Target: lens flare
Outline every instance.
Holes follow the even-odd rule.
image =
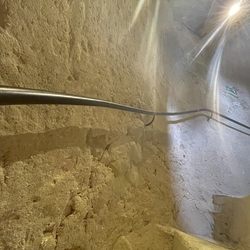
[[[145,0],[140,0],[135,10],[134,16],[130,25],[130,29],[133,27],[143,7],[145,3]]]
[[[240,9],[240,3],[237,3],[233,5],[230,9],[228,13],[229,17],[230,17],[236,14],[236,12],[237,14]]]

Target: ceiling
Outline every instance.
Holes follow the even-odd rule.
[[[243,3],[244,5],[237,15],[229,22],[226,34],[226,39],[222,46],[223,51],[221,61],[221,68],[220,72],[223,77],[235,82],[235,84],[246,84],[248,86],[250,91],[250,47],[249,43],[250,33],[250,27],[248,15],[248,8],[250,8],[247,3]],[[187,28],[192,34],[198,38],[199,43],[194,46],[198,47],[205,43],[218,26],[226,19],[229,9],[236,1],[206,0],[175,0],[172,1],[173,15],[174,20]],[[224,25],[213,41],[205,48],[202,54],[206,61],[208,67],[214,55],[226,26]],[[185,42],[186,36],[184,32],[183,34],[179,34],[179,39]],[[183,51],[187,54],[190,51]]]

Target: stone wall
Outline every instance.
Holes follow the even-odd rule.
[[[144,127],[151,117],[94,107],[50,106],[39,105],[35,106],[11,106],[0,107],[0,190],[1,194],[0,215],[0,249],[71,249],[172,249],[172,236],[167,236],[157,229],[155,224],[174,225],[173,216],[173,204],[166,148],[167,128],[164,118],[157,120],[153,127]],[[57,91],[103,99],[137,107],[150,109],[155,108],[165,110],[165,104],[160,101],[166,97],[166,89],[162,73],[148,71],[148,77],[145,77],[144,52],[141,44],[146,38],[144,32],[154,13],[154,4],[146,3],[140,14],[140,21],[131,26],[131,22],[137,5],[137,1],[50,0],[12,0],[6,1],[0,0],[0,79],[1,85],[25,87]]]

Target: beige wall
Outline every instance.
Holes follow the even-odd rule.
[[[166,131],[163,119],[156,122],[155,127],[145,128],[144,123],[150,121],[150,117],[99,108],[60,106],[42,106],[31,106],[0,107],[0,190],[1,194],[0,213],[0,249],[112,249],[172,249],[172,236],[167,236],[156,229],[156,223],[173,225],[173,203],[165,144]],[[119,1],[47,0],[43,1],[25,0],[0,1],[0,85],[36,88],[71,93],[113,101],[141,108],[166,108],[157,101],[166,95],[164,84],[160,83],[161,74],[156,74],[158,69],[147,70],[148,76],[144,78],[144,50],[141,46],[142,40],[149,39],[143,35],[147,25],[151,19],[154,8],[147,3],[140,15],[140,20],[129,30],[137,1]],[[154,85],[149,81],[154,78]]]
[[[212,237],[214,204],[212,199],[215,194],[236,195],[245,195],[249,193],[249,162],[248,155],[249,139],[245,134],[218,123],[211,118],[208,122],[205,116],[183,117],[159,118],[149,127],[144,127],[151,117],[121,111],[90,107],[54,106],[30,106],[0,107],[0,190],[1,194],[0,213],[0,249],[103,249],[172,249],[175,236],[159,230],[159,226],[175,226],[175,218],[181,230],[193,234]],[[217,108],[219,103],[222,113],[247,124],[250,110],[247,101],[249,97],[246,86],[229,82],[220,82],[220,95],[214,96],[213,88],[207,83],[207,75],[215,47],[210,47],[191,66],[192,57],[202,43],[201,37],[207,34],[206,20],[213,1],[194,1],[190,4],[183,0],[168,1],[164,0],[144,1],[141,10],[137,1],[45,0],[0,0],[0,84],[57,91],[97,98],[145,109],[176,111],[204,108]],[[236,43],[234,36],[226,45],[226,59],[222,63],[222,69],[228,69],[227,65],[235,55],[228,53]],[[238,96],[226,92],[226,85],[238,87]]]

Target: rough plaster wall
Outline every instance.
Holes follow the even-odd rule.
[[[213,202],[213,195],[244,196],[250,193],[249,144],[249,131],[243,129],[214,116],[209,122],[205,117],[178,117],[168,126],[169,134],[168,138],[170,147],[169,153],[175,186],[175,195],[177,212],[176,216],[177,222],[181,229],[192,234],[213,237],[214,222],[212,214],[215,210]],[[169,86],[168,109],[175,111],[204,108],[211,108],[245,124],[250,124],[249,87],[247,64],[246,59],[249,52],[249,46],[245,41],[248,34],[243,35],[243,31],[239,31],[226,42],[222,60],[222,70],[217,86],[207,78],[216,47],[219,43],[210,44],[198,58],[191,64],[195,54],[208,38],[201,39],[205,33],[208,13],[214,2],[218,1],[206,0],[202,1],[196,0],[192,1],[174,0],[171,4],[173,12],[174,24],[170,34],[165,39],[166,47],[172,48],[173,72]],[[237,89],[236,94],[226,90],[228,86]],[[224,78],[233,74],[235,78]],[[168,61],[167,55],[164,61]]]
[[[17,106],[13,107],[0,107],[0,190],[1,194],[0,213],[0,249],[113,249],[172,249],[172,237],[157,231],[156,224],[174,224],[172,217],[173,205],[166,151],[166,125],[163,120],[157,121],[154,127],[145,128],[144,123],[151,118],[117,111],[97,108],[60,106]],[[49,0],[42,1],[26,0],[0,0],[0,80],[2,85],[30,87],[77,94],[104,99],[143,108],[166,108],[160,102],[156,102],[151,93],[156,94],[159,100],[166,97],[164,86],[160,80],[155,79],[154,91],[148,80],[142,77],[143,60],[137,57],[146,23],[151,17],[152,8],[148,4],[140,16],[141,20],[128,32],[129,27],[137,1]]]
[[[214,214],[215,227],[214,228],[214,238],[218,239],[227,243],[229,246],[238,247],[237,249],[249,249],[250,241],[250,237],[249,233],[250,229],[250,218],[249,214],[250,202],[250,196],[242,197],[231,197],[220,195],[215,195],[213,198],[214,203],[216,206],[217,210]]]

